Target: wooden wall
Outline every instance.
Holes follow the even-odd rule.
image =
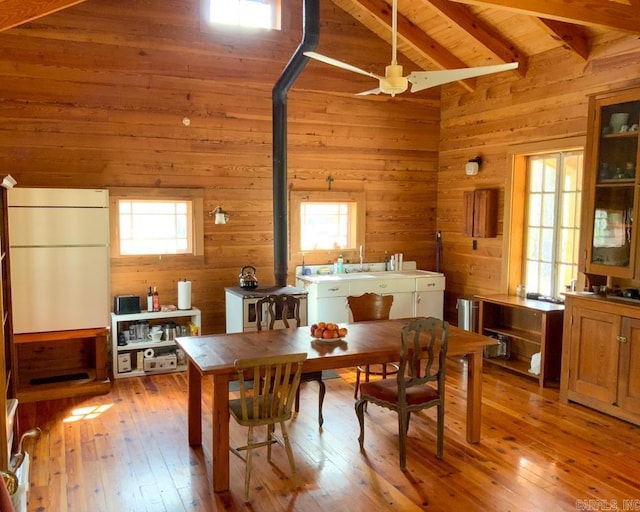
[[[221,227],[205,214],[205,262],[203,266],[178,268],[159,263],[148,267],[112,266],[111,295],[132,293],[144,295],[148,285],[157,285],[163,304],[176,302],[176,281],[185,276],[193,282],[193,304],[203,310],[203,333],[224,332],[224,286],[236,286],[241,265],[254,264],[261,284],[273,284],[271,90],[301,39],[302,1],[284,1],[283,31],[269,35],[229,30],[212,31],[202,24],[199,0],[91,0],[0,34],[0,169],[26,187],[199,187],[205,190],[205,213],[221,204],[231,220]],[[367,197],[365,260],[381,261],[385,252],[404,251],[405,259],[418,261],[418,268],[434,269],[440,103],[438,95],[429,90],[411,97],[354,97],[353,93],[376,86],[364,77],[310,62],[289,93],[288,174],[291,188],[325,190],[328,175],[332,175],[334,190],[366,190]],[[352,60],[354,64],[387,63],[390,47],[330,2],[321,2],[320,52]],[[290,274],[300,255],[291,255]]]
[[[504,224],[504,191],[511,168],[510,149],[514,145],[586,135],[588,95],[613,89],[640,86],[640,45],[637,38],[610,35],[593,42],[590,59],[587,63],[565,55],[561,49],[531,58],[527,75],[523,78],[495,76],[477,82],[479,86],[474,94],[465,94],[458,88],[448,86],[443,89],[439,172],[438,177],[438,230],[442,231],[443,249],[442,268],[447,277],[446,317],[457,322],[455,307],[457,298],[464,295],[502,293]],[[472,238],[463,236],[463,195],[466,190],[500,188],[498,237],[478,239],[477,250],[472,249]],[[481,154],[484,162],[478,175],[469,177],[464,174],[465,161]]]

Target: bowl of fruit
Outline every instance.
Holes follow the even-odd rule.
[[[310,330],[311,335],[315,340],[323,342],[337,342],[342,341],[344,337],[348,334],[347,328],[338,326],[338,324],[330,322],[319,322],[311,325]]]

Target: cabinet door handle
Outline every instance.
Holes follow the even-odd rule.
[[[379,287],[382,288],[386,288],[387,286],[387,284],[380,284]]]
[[[616,338],[618,342],[622,343],[626,343],[627,342],[627,338],[626,336],[622,336],[618,335]]]

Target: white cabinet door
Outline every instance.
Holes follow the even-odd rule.
[[[349,320],[349,312],[346,301],[346,297],[329,297],[317,299],[317,303],[316,318],[312,322],[309,318],[309,325],[320,321],[336,323],[347,323]]]
[[[414,293],[404,292],[393,294],[394,299],[390,313],[390,319],[401,318],[410,318],[414,317]]]
[[[415,315],[418,317],[435,317],[442,320],[443,318],[443,291],[434,291],[430,292],[424,291],[419,291],[415,293]]]

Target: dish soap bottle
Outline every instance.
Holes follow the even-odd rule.
[[[344,260],[342,255],[341,253],[338,257],[337,262],[337,273],[339,274],[344,273]]]

